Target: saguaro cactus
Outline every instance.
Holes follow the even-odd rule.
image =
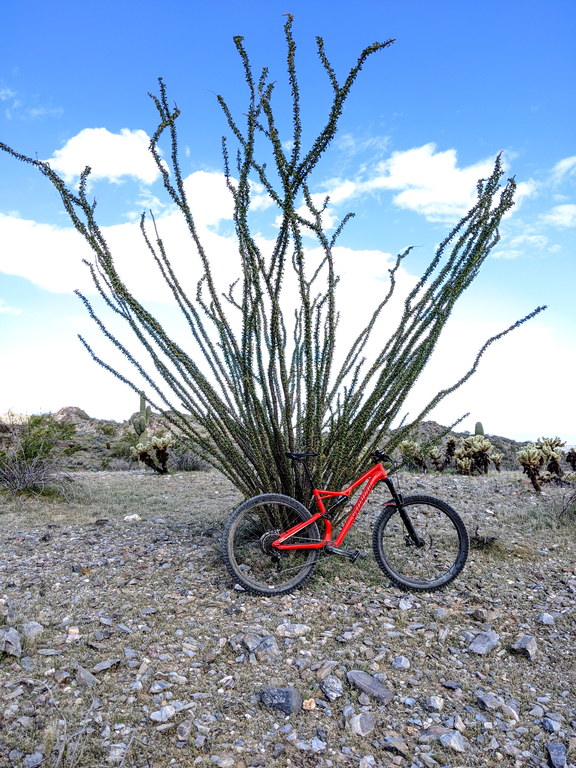
[[[146,405],[146,398],[144,392],[140,392],[140,406],[139,415],[133,417],[131,421],[132,426],[139,438],[139,442],[144,443],[147,441],[147,430],[151,420],[151,407]]]

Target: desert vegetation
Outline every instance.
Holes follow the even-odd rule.
[[[357,473],[375,447],[393,450],[447,396],[472,376],[489,346],[544,309],[540,306],[471,353],[472,364],[459,380],[434,395],[425,407],[392,433],[391,427],[401,421],[407,397],[427,364],[456,305],[499,240],[499,223],[514,204],[515,180],[505,180],[500,154],[490,177],[478,181],[476,202],[441,242],[416,284],[399,303],[400,313],[389,315],[396,296],[398,273],[412,249],[399,253],[390,269],[386,292],[348,350],[338,350],[339,309],[346,289],[339,284],[335,252],[351,213],[329,227],[330,200],[314,194],[317,167],[338,132],[340,118],[362,70],[395,41],[376,42],[364,48],[344,77],[337,77],[321,37],[316,40],[317,57],[330,95],[328,110],[316,134],[303,130],[302,100],[292,17],[289,13],[284,27],[288,103],[277,103],[276,83],[268,68],[255,72],[242,36],[233,38],[246,86],[247,107],[236,116],[224,97],[217,96],[231,135],[223,140],[224,175],[233,206],[238,258],[230,283],[223,286],[215,268],[217,258],[202,241],[188,199],[179,159],[178,119],[181,111],[171,103],[165,83],[159,80],[159,92],[151,97],[159,119],[149,147],[170,204],[180,215],[190,237],[190,256],[201,273],[197,285],[184,285],[165,247],[161,220],[143,213],[140,230],[151,258],[182,313],[190,335],[176,340],[138,299],[122,279],[97,218],[97,206],[89,194],[90,168],[86,168],[74,190],[46,163],[0,143],[0,149],[38,169],[56,188],[73,225],[91,247],[94,261],[87,265],[97,290],[97,301],[78,294],[96,326],[124,357],[126,368],[118,369],[96,355],[86,338],[80,339],[94,360],[138,393],[145,389],[149,403],[185,435],[192,450],[222,472],[244,495],[280,491],[305,501],[309,491],[286,457],[286,451],[306,450],[318,453],[313,471],[323,487],[341,487],[348,477]],[[265,194],[276,229],[276,238],[264,247],[252,218],[256,190]],[[385,315],[393,332],[368,355],[370,340],[381,334],[380,323]],[[107,315],[125,322],[126,336],[115,337],[106,326]],[[139,458],[161,469],[156,447],[141,451]]]

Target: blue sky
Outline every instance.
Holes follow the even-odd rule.
[[[576,8],[572,0],[488,0],[480,5],[453,0],[356,2],[181,2],[101,2],[96,6],[67,2],[33,2],[4,4],[0,64],[0,140],[26,154],[47,160],[72,183],[86,163],[93,166],[92,189],[104,224],[131,285],[159,313],[172,316],[165,297],[136,244],[139,212],[152,207],[168,228],[170,213],[145,149],[157,119],[148,91],[156,92],[160,75],[182,112],[179,129],[183,172],[187,175],[196,212],[212,245],[233,259],[229,205],[222,188],[220,140],[228,130],[215,96],[222,93],[237,115],[246,110],[243,76],[232,38],[241,34],[256,67],[267,65],[278,84],[278,101],[287,91],[284,78],[283,13],[293,13],[306,137],[321,125],[331,90],[315,54],[315,36],[321,35],[338,76],[343,77],[365,45],[394,38],[395,44],[368,60],[342,117],[339,136],[317,170],[313,189],[332,194],[334,216],[357,212],[342,238],[348,328],[380,295],[390,256],[409,245],[416,246],[405,266],[405,286],[424,269],[439,243],[471,202],[476,180],[489,172],[498,151],[518,184],[517,205],[501,226],[502,240],[457,309],[435,357],[415,389],[411,410],[462,374],[484,340],[543,303],[550,308],[489,351],[475,377],[431,416],[445,424],[470,411],[464,430],[481,419],[487,432],[525,439],[556,435],[576,444],[574,393],[576,366],[575,258],[576,210],[575,54]],[[0,152],[0,411],[39,412],[76,404],[95,417],[124,419],[137,408],[136,395],[92,362],[75,336],[82,332],[105,357],[107,349],[72,290],[91,290],[82,259],[89,255],[69,225],[56,193],[37,171]],[[263,236],[272,236],[273,221],[262,219]],[[351,330],[342,327],[344,345]]]

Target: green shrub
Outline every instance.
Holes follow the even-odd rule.
[[[25,492],[58,494],[68,496],[68,490],[71,480],[68,476],[58,472],[58,468],[52,458],[52,453],[58,441],[69,440],[75,435],[76,430],[75,425],[64,422],[57,422],[52,414],[32,415],[25,424],[8,424],[8,431],[4,433],[3,447],[0,451],[0,487],[15,493]],[[75,447],[71,445],[66,450],[70,451]]]
[[[66,422],[57,422],[52,414],[42,414],[40,415],[32,415],[21,429],[14,432],[13,445],[18,443],[17,451],[19,456],[27,460],[31,460],[36,458],[47,459],[58,442],[72,439],[76,432],[76,425]]]
[[[172,451],[168,460],[168,469],[170,472],[183,471],[203,471],[209,469],[209,465],[201,459],[192,451],[188,449],[189,450],[180,450]]]

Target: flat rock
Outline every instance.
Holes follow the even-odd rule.
[[[479,707],[483,710],[492,710],[499,709],[503,702],[501,698],[489,692],[476,692],[476,700]]]
[[[92,672],[96,674],[109,669],[122,662],[120,658],[111,658],[113,659],[108,659],[98,663],[93,667]]]
[[[300,693],[297,689],[293,688],[265,687],[260,690],[259,694],[259,698],[262,704],[266,707],[284,712],[286,714],[295,714],[302,710],[303,701]]]
[[[89,671],[80,665],[77,665],[76,674],[76,679],[78,683],[87,687],[93,687],[98,683],[98,679]]]
[[[469,645],[469,650],[480,655],[484,655],[495,649],[500,643],[500,636],[493,630],[487,630],[489,631],[480,632]]]
[[[393,692],[376,679],[364,671],[358,670],[352,670],[347,673],[347,680],[358,689],[369,696],[386,705],[393,697]]]
[[[396,755],[406,758],[409,756],[409,752],[408,747],[404,739],[398,737],[386,736],[381,743],[381,748]]]

